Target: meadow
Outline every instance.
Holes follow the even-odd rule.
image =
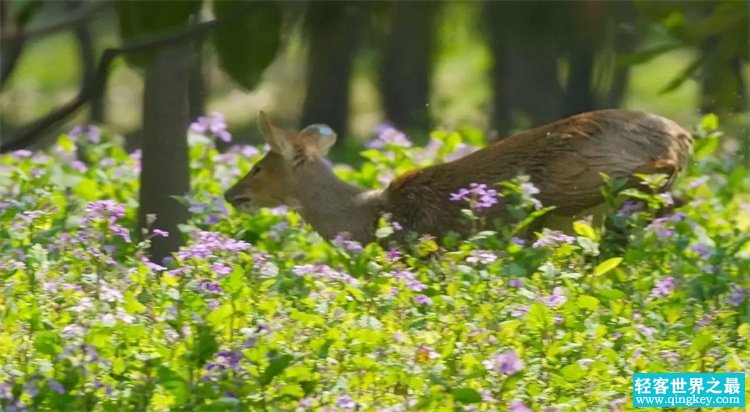
[[[620,190],[614,181],[605,190],[608,201],[617,206],[602,229],[580,220],[569,235],[546,230],[528,237],[523,235],[541,213],[533,185],[521,179],[493,188],[518,221],[468,237],[442,241],[422,235],[401,246],[362,245],[342,238],[326,243],[294,212],[281,207],[243,215],[226,206],[221,193],[263,156],[264,147],[234,146],[222,153],[216,149],[216,136],[190,135],[192,193],[181,199],[193,215],[183,229],[188,243],[164,263],[147,258],[148,239],[165,234],[157,230],[136,234],[139,155],[122,150],[117,136],[81,128],[59,137],[56,144],[43,152],[23,150],[0,156],[0,410],[117,411],[375,410],[380,411],[616,411],[632,409],[631,374],[644,371],[750,371],[750,175],[737,158],[723,153],[717,116],[708,115],[695,128],[695,156],[674,190],[687,203],[672,210],[672,196],[654,194],[664,177],[644,176],[642,190]],[[484,143],[480,132],[433,131],[428,146],[417,147],[398,134],[381,135],[363,154],[360,167],[333,166],[342,178],[366,187],[382,187],[394,176],[415,167],[457,157]],[[377,234],[383,244],[400,226],[383,218]],[[466,197],[466,219],[474,219],[483,199]]]

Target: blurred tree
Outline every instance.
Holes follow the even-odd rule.
[[[0,4],[0,34],[2,35],[0,43],[0,89],[4,86],[15,68],[24,48],[26,37],[23,35],[25,27],[40,10],[42,5],[42,1],[29,1],[21,4],[17,10],[12,10],[12,3],[3,0]]]
[[[434,43],[436,28],[436,19],[441,3],[433,1],[394,1],[390,3],[389,29],[383,45],[383,60],[380,70],[381,93],[386,118],[398,128],[410,132],[418,131],[417,135],[424,135],[430,126],[429,109],[428,105],[429,99],[430,81],[434,63]]]
[[[81,83],[86,84],[93,83],[96,75],[96,52],[91,33],[90,25],[86,22],[83,22],[77,26],[73,30],[79,46],[82,71],[82,78]],[[100,123],[104,122],[105,110],[104,104],[105,100],[101,94],[97,94],[92,96],[89,102],[89,119],[91,123]],[[79,10],[84,6],[84,2],[77,0],[67,0],[65,3],[66,8],[72,11]]]
[[[188,109],[188,83],[190,75],[190,48],[184,43],[168,46],[158,51],[152,63],[148,65],[146,71],[143,104],[143,146],[142,150],[139,219],[139,228],[157,228],[170,232],[168,237],[153,237],[150,252],[152,257],[160,261],[178,248],[181,244],[179,225],[185,223],[189,215],[187,209],[176,200],[175,196],[183,196],[190,192],[187,139]],[[153,222],[150,215],[157,217]]]
[[[748,107],[747,89],[742,67],[750,61],[748,42],[750,35],[750,17],[746,2],[727,0],[720,1],[698,1],[674,3],[648,2],[637,2],[638,10],[647,28],[657,27],[668,35],[666,41],[648,50],[643,51],[630,57],[629,63],[638,63],[647,61],[666,52],[679,48],[690,48],[698,52],[694,61],[683,69],[661,92],[665,93],[676,89],[689,79],[694,77],[698,79],[701,85],[701,110],[705,112],[725,113],[746,111]]]
[[[494,99],[493,123],[502,136],[519,126],[519,117],[524,117],[532,124],[541,124],[559,118],[562,92],[558,77],[558,62],[560,55],[560,42],[563,32],[563,25],[567,4],[555,2],[512,1],[486,2],[484,15],[489,37],[489,44],[494,60],[492,72]]]
[[[143,110],[143,145],[139,221],[141,230],[153,227],[170,232],[170,237],[153,239],[150,252],[155,259],[164,258],[177,249],[181,243],[179,225],[187,220],[189,211],[174,198],[188,194],[190,190],[187,139],[187,129],[191,107],[194,113],[203,106],[202,71],[196,54],[200,54],[200,46],[190,42],[191,38],[182,39],[152,52],[128,55],[128,61],[139,67],[145,67],[145,84]],[[214,1],[213,6],[214,16],[225,23],[215,27],[213,39],[220,65],[240,86],[251,90],[258,83],[264,70],[274,58],[278,46],[281,24],[281,8],[274,2],[222,2]],[[183,2],[120,3],[118,8],[121,25],[122,37],[126,40],[146,36],[153,36],[175,27],[197,26],[197,15],[200,10],[200,2],[182,1]]]
[[[352,68],[354,56],[360,41],[361,31],[366,21],[365,16],[367,4],[355,2],[327,1],[312,1],[307,4],[305,29],[308,40],[307,73],[307,85],[300,126],[316,123],[327,123],[341,136],[347,135],[348,123]]]
[[[484,15],[494,64],[492,70],[494,94],[494,124],[503,136],[514,129],[545,123],[572,114],[619,105],[627,83],[628,67],[615,64],[617,55],[629,52],[634,45],[634,16],[632,2],[607,2],[585,0],[574,2],[556,2],[520,1],[486,2]]]

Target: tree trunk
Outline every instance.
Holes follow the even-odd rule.
[[[150,251],[153,258],[160,261],[178,249],[181,244],[181,238],[178,225],[185,222],[188,217],[187,209],[171,197],[185,195],[189,190],[189,169],[187,140],[188,112],[188,83],[190,75],[190,51],[187,42],[164,47],[157,54],[153,62],[146,70],[143,109],[143,143],[139,218],[139,229],[148,227],[150,214],[156,214],[156,219],[151,228],[157,228],[169,232],[169,237],[153,237]]]
[[[90,26],[85,22],[75,27],[74,33],[78,41],[80,52],[82,72],[82,84],[93,83],[93,80],[96,75],[96,62],[95,49],[91,34]],[[92,123],[103,123],[105,115],[104,96],[105,91],[103,90],[99,93],[95,93],[89,101],[89,121]],[[71,0],[66,3],[67,10],[76,10],[82,6],[82,2]]]
[[[325,123],[331,126],[340,137],[346,135],[349,112],[350,83],[353,59],[359,40],[359,30],[363,23],[360,10],[362,6],[355,3],[345,2],[316,1],[308,3],[306,24],[309,36],[308,75],[306,92],[301,123],[302,127],[312,123]]]
[[[568,116],[596,109],[597,101],[595,93],[594,74],[595,57],[603,44],[608,20],[608,3],[588,0],[570,3],[571,11],[568,15],[568,24],[572,41],[568,44],[569,64],[569,74],[563,102],[562,115]]]
[[[423,2],[396,1],[392,3],[390,29],[385,41],[383,63],[381,67],[381,77],[383,104],[386,116],[397,128],[410,132],[417,131],[424,135],[429,129],[430,123],[428,102],[433,59],[433,46],[435,19],[440,3],[431,1]]]
[[[484,12],[485,23],[488,29],[489,44],[493,58],[492,78],[493,82],[494,102],[493,124],[502,137],[517,127],[527,127],[544,123],[557,119],[561,111],[562,90],[558,78],[558,61],[560,57],[560,48],[561,28],[566,20],[565,13],[569,5],[565,3],[558,3],[514,1],[487,2]]]

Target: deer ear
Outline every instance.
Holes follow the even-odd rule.
[[[293,144],[287,135],[286,131],[276,126],[264,111],[260,111],[258,117],[259,128],[266,141],[270,145],[271,151],[282,155],[284,158],[291,159],[293,155]]]
[[[315,124],[308,126],[299,133],[298,139],[304,146],[307,152],[321,157],[325,156],[333,145],[335,144],[337,137],[336,133],[328,126],[323,124]]]

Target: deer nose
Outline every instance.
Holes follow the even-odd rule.
[[[234,197],[234,192],[233,194],[231,190],[232,189],[228,190],[224,193],[224,198],[226,201],[227,202],[231,204]]]

